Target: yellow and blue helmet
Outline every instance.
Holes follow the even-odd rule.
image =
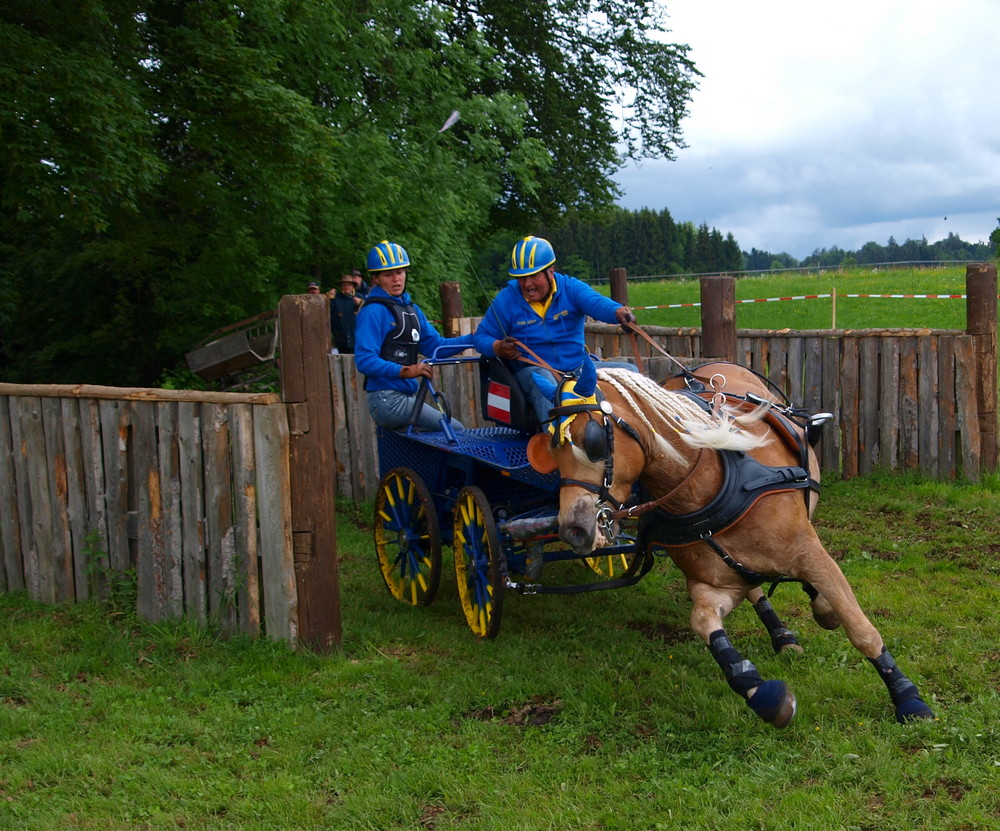
[[[374,272],[392,270],[409,267],[411,262],[403,246],[384,240],[370,250],[367,256],[366,266],[369,272]]]
[[[551,266],[556,260],[554,250],[548,241],[540,237],[528,236],[521,240],[514,246],[511,256],[509,275],[515,277],[523,277],[535,274]]]

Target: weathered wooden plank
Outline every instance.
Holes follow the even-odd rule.
[[[960,472],[967,481],[979,482],[984,472],[981,466],[981,429],[979,424],[978,379],[979,367],[977,361],[975,336],[960,336],[955,339],[955,352],[956,368],[955,372],[956,408],[961,429],[960,442]]]
[[[47,384],[39,385],[17,384],[0,382],[0,395],[21,396],[86,398],[121,401],[125,400],[146,401],[186,401],[220,403],[253,403],[266,404],[275,403],[281,398],[275,393],[238,393],[207,391],[175,390],[148,388],[117,387],[83,384],[73,385]]]
[[[255,463],[253,413],[251,404],[230,405],[231,440],[233,464],[233,480],[235,535],[235,586],[239,629],[242,633],[255,636],[260,633],[261,620],[259,580],[257,510],[258,505]]]
[[[130,419],[130,403],[118,400],[99,400],[103,452],[108,552],[111,570],[122,576],[128,573],[132,566],[127,525],[128,501],[128,480],[127,457]]]
[[[880,450],[878,442],[879,383],[879,342],[873,338],[864,338],[859,343],[859,384],[858,469],[861,474],[869,474],[881,464]]]
[[[87,508],[87,534],[85,538],[85,548],[87,559],[87,573],[88,595],[106,598],[109,586],[108,579],[110,568],[108,552],[104,468],[100,413],[99,403],[94,399],[80,399],[81,444],[82,448]]]
[[[803,373],[803,396],[800,402],[793,401],[792,403],[799,403],[812,413],[824,412],[822,397],[823,368],[822,355],[822,339],[815,337],[805,338],[805,353]]]
[[[841,474],[846,479],[857,477],[859,470],[859,345],[857,338],[845,337],[841,346],[840,377],[840,416],[842,447],[842,463]]]
[[[52,549],[49,555],[51,560],[56,602],[72,602],[75,598],[72,536],[70,527],[66,463],[60,398],[43,398],[41,401],[46,463],[44,477],[47,484],[52,526]]]
[[[915,338],[900,338],[899,402],[900,420],[899,444],[901,469],[908,471],[917,471],[919,467],[917,400],[918,387],[917,382],[918,369],[917,342]]]
[[[900,417],[900,339],[896,337],[880,338],[879,388],[880,388],[878,421],[880,453],[880,462],[883,468],[893,471],[899,470],[901,457],[899,447]]]
[[[786,395],[790,401],[801,403],[804,399],[804,381],[805,339],[801,338],[787,340],[787,386]]]
[[[66,490],[65,500],[70,541],[70,553],[74,587],[73,596],[78,601],[88,600],[90,594],[90,587],[87,537],[90,529],[86,471],[88,466],[84,453],[83,439],[84,429],[82,415],[87,413],[89,401],[85,400],[64,399],[57,399],[60,411],[60,423],[64,451]]]
[[[236,609],[234,601],[235,579],[234,563],[235,557],[231,460],[229,446],[229,430],[228,411],[222,405],[204,404],[202,408],[202,449],[206,514],[206,566],[208,578],[208,595],[209,619],[217,623],[223,631],[230,634],[236,632]]]
[[[956,427],[955,336],[942,335],[937,337],[938,351],[939,419],[938,470],[940,478],[956,478]]]
[[[160,486],[160,475],[157,446],[155,405],[143,402],[132,406],[132,469],[134,473],[135,509],[138,521],[136,532],[137,547],[136,556],[137,612],[141,619],[152,622],[165,619],[164,551],[163,536],[163,509]]]
[[[938,453],[940,437],[940,425],[939,410],[941,403],[938,376],[937,337],[923,337],[918,340],[918,405],[917,409],[919,469],[925,476],[934,477],[938,475]]]
[[[193,402],[180,402],[178,406],[178,428],[177,432],[178,464],[180,474],[182,515],[181,521],[184,615],[204,625],[208,619],[204,485],[203,458],[201,436],[201,405]]]
[[[819,455],[822,470],[831,473],[839,473],[841,469],[841,452],[842,442],[840,424],[840,414],[841,398],[839,389],[840,369],[840,352],[841,340],[834,338],[823,340],[822,347],[822,404],[820,410],[834,414],[834,419],[825,426],[817,451]]]
[[[11,399],[5,395],[0,395],[0,510],[4,516],[0,524],[0,573],[3,580],[0,591],[16,591],[25,589],[24,574],[21,552],[21,525],[17,481],[15,470],[15,456],[20,454],[14,444],[11,427]]]
[[[160,600],[163,618],[179,619],[184,613],[183,586],[183,547],[181,485],[179,433],[179,402],[164,402],[156,405],[156,415],[162,515],[162,541],[163,547],[161,568],[162,594]]]
[[[348,419],[348,399],[345,381],[348,364],[353,365],[353,359],[349,362],[345,360],[347,356],[331,355],[329,359],[334,425],[334,452],[336,495],[356,500],[353,483],[354,473],[360,464],[352,452],[351,441],[351,432]]]
[[[787,375],[787,340],[779,338],[769,339],[768,348],[768,369],[767,376],[781,391],[787,395],[788,386]]]
[[[25,396],[18,399],[17,418],[20,442],[21,470],[24,476],[19,476],[19,487],[23,487],[30,508],[25,507],[24,514],[30,521],[28,532],[32,545],[23,553],[27,588],[30,596],[43,602],[54,603],[58,601],[56,589],[53,551],[57,543],[53,533],[53,516],[48,484],[48,469],[41,402],[41,398]]]
[[[254,408],[254,443],[260,531],[261,579],[263,599],[264,631],[269,638],[294,644],[298,637],[298,611],[292,545],[291,494],[289,472],[289,434],[284,407],[272,406]]]

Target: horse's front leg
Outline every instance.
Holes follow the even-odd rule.
[[[783,728],[791,722],[796,710],[795,698],[784,682],[774,680],[764,681],[753,663],[745,659],[732,645],[723,626],[723,619],[747,594],[747,589],[721,588],[688,579],[688,589],[693,603],[691,626],[708,646],[711,653],[724,672],[728,685],[738,694],[746,699],[750,707],[760,718],[778,728]]]
[[[850,641],[872,664],[887,687],[894,708],[897,721],[901,723],[913,719],[934,717],[933,711],[922,699],[916,686],[899,668],[885,646],[881,635],[863,612],[846,578],[839,567],[822,546],[818,546],[816,554],[809,559],[805,577],[820,593],[840,620]]]

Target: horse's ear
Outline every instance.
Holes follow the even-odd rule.
[[[575,386],[575,392],[581,398],[588,398],[593,395],[596,387],[596,367],[588,355],[584,360],[580,377]]]
[[[545,373],[533,371],[532,375],[538,388],[549,401],[554,401],[557,386],[555,382]]]

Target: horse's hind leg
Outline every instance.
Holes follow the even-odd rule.
[[[788,651],[801,653],[803,650],[794,633],[786,627],[777,614],[760,587],[749,590],[747,598],[759,618],[767,630],[770,637],[773,650],[778,654]]]
[[[814,620],[824,629],[833,630],[840,626],[840,619],[829,603],[815,588],[812,584],[804,581],[802,587],[809,597]]]
[[[881,636],[862,611],[845,576],[824,549],[820,545],[819,554],[811,560],[808,577],[811,583],[819,589],[820,595],[826,598],[834,613],[842,622],[846,633],[851,642],[873,665],[886,686],[895,710],[896,719],[901,723],[915,718],[934,718],[933,711],[922,699],[916,686],[897,666],[892,656],[887,650]]]
[[[764,681],[753,663],[745,659],[732,645],[722,624],[722,618],[742,600],[745,591],[721,589],[688,580],[688,588],[693,604],[691,619],[692,628],[707,643],[711,653],[724,672],[728,684],[737,694],[746,699],[749,706],[760,718],[778,728],[786,727],[794,716],[796,708],[795,697],[784,682],[775,680]]]

